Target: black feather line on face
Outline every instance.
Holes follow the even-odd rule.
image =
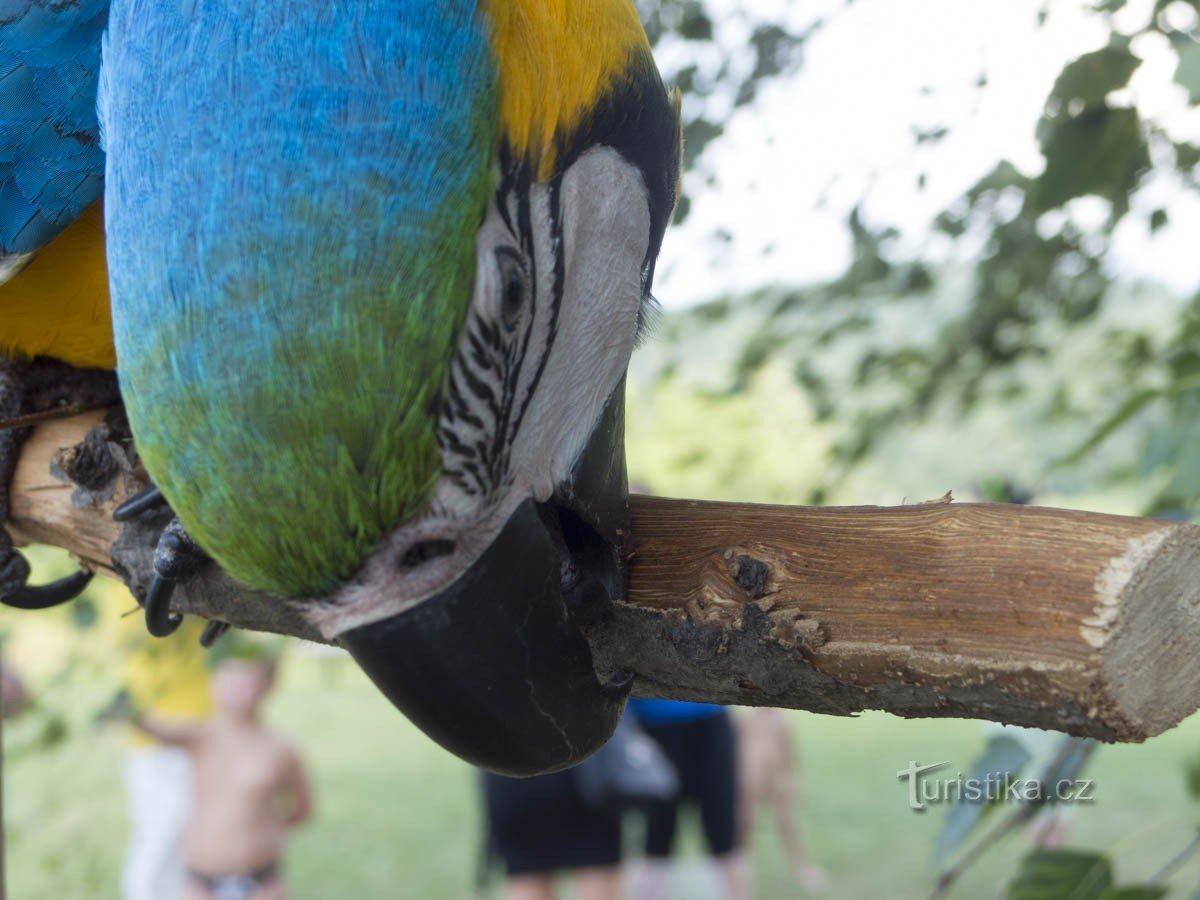
[[[452,460],[444,463],[446,475],[469,495],[491,497],[502,485],[509,466],[511,449],[545,370],[556,339],[565,285],[565,244],[562,233],[561,177],[555,176],[546,187],[548,238],[541,265],[552,278],[545,298],[539,280],[539,243],[534,231],[534,176],[529,164],[514,162],[511,153],[502,148],[502,172],[492,202],[509,235],[495,249],[496,257],[484,263],[500,265],[500,253],[514,260],[520,269],[521,304],[514,322],[504,323],[502,309],[495,313],[472,307],[465,322],[462,342],[450,366],[438,434],[439,449]],[[470,441],[454,433],[460,423],[476,433]]]
[[[550,236],[553,264],[547,340],[538,366],[513,427],[510,438],[514,438],[544,372],[558,332],[558,321],[562,304],[565,281],[565,252],[562,234],[561,199],[561,176],[556,176],[549,185],[549,196]]]

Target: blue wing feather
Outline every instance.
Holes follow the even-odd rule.
[[[46,244],[102,195],[104,162],[96,110],[96,97],[101,59],[101,38],[107,23],[109,0],[10,0],[0,3],[0,256],[32,252]]]

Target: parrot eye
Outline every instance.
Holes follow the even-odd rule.
[[[508,246],[501,246],[495,251],[500,275],[500,313],[504,325],[510,329],[516,326],[523,305],[525,293],[525,270],[520,256],[516,250]]]

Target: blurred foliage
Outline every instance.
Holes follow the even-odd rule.
[[[1030,729],[1006,729],[992,735],[978,758],[972,764],[970,778],[985,786],[980,797],[960,796],[949,808],[934,848],[933,863],[940,871],[934,896],[942,897],[1003,840],[1021,831],[1042,828],[1051,834],[1061,827],[1059,793],[1066,785],[1080,792],[1079,803],[1095,802],[1093,781],[1082,777],[1098,745],[1094,740]],[[1062,857],[1039,850],[1028,856],[1010,887],[1010,897],[1068,897],[1083,882],[1097,876],[1099,896],[1110,897],[1111,877],[1100,875],[1110,863],[1106,856],[1096,855],[1089,866],[1082,867],[1073,851]],[[984,830],[989,814],[1003,806],[1004,811],[995,824]],[[1034,837],[1035,845],[1045,848],[1045,838]],[[1003,793],[1011,785],[1015,791],[1011,797]],[[988,797],[987,784],[998,785]]]
[[[1111,863],[1105,855],[1085,851],[1069,850],[1038,850],[1026,856],[1007,890],[1008,900],[1138,900],[1154,900],[1167,894],[1166,887],[1151,885],[1116,885]]]
[[[684,170],[696,170],[706,148],[724,133],[725,122],[737,110],[753,103],[763,86],[779,76],[793,73],[801,65],[803,44],[826,23],[818,19],[799,32],[789,28],[785,20],[760,17],[751,6],[735,8],[717,15],[704,0],[638,0],[637,4],[667,84],[677,87],[683,96]],[[676,209],[676,221],[682,221],[690,212],[693,181],[685,181]],[[718,175],[708,170],[703,183],[712,184]]]
[[[1000,732],[990,736],[980,754],[969,766],[967,778],[979,783],[1009,784],[1021,774],[1033,756],[1027,744],[1008,732]],[[933,850],[933,865],[939,869],[945,866],[953,855],[965,845],[968,838],[997,807],[996,801],[985,795],[974,801],[962,798],[950,805]]]
[[[947,266],[900,247],[896,230],[853,209],[846,222],[854,256],[842,276],[826,284],[748,298],[759,307],[756,328],[740,337],[729,392],[748,392],[756,372],[781,358],[810,399],[816,421],[840,420],[824,478],[811,492],[814,499],[825,497],[900,428],[949,409],[964,417],[999,390],[1013,400],[1026,393],[1054,394],[1056,407],[1046,415],[1088,420],[1091,428],[1058,458],[1059,466],[1084,464],[1117,434],[1136,435],[1096,478],[1153,480],[1157,488],[1141,507],[1148,514],[1190,516],[1200,501],[1200,454],[1188,452],[1200,435],[1200,295],[1173,310],[1170,328],[1114,326],[1104,316],[1122,289],[1106,261],[1119,225],[1132,221],[1154,234],[1170,223],[1170,209],[1137,200],[1146,185],[1165,182],[1188,194],[1200,194],[1200,146],[1170,131],[1161,119],[1136,107],[1126,87],[1143,63],[1135,49],[1145,35],[1165,40],[1177,62],[1164,71],[1181,87],[1179,105],[1200,106],[1200,37],[1197,0],[1159,0],[1131,27],[1131,6],[1122,0],[1097,0],[1090,10],[1107,28],[1108,42],[1067,63],[1052,86],[1035,133],[1044,165],[1032,174],[1003,159],[936,218],[935,232],[962,249],[968,263]],[[703,0],[677,0],[643,6],[651,36],[666,61],[665,75],[683,90],[688,146],[685,165],[704,175],[703,152],[740,106],[752,101],[770,79],[799,71],[806,42],[829,22],[817,20],[790,32],[784,22],[755,20],[749,11],[717,17]],[[1071,371],[1051,383],[1029,376],[1025,366],[1055,352],[1063,334],[1091,323],[1106,323],[1095,337],[1119,383],[1097,399]],[[880,316],[899,311],[910,322],[924,318],[935,305],[934,326],[887,332],[885,340],[862,339]],[[851,375],[832,378],[819,358],[849,340],[859,353]],[[952,125],[913,129],[914,144],[941,141]],[[731,300],[719,300],[693,313],[717,321],[728,314]],[[947,290],[955,295],[949,304],[930,301]],[[743,36],[740,46],[731,45],[730,33]],[[874,398],[846,402],[848,393]],[[976,86],[987,91],[986,72]],[[683,44],[691,53],[672,53]]]

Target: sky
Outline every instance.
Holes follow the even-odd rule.
[[[1006,157],[1029,175],[1042,167],[1033,134],[1046,97],[1065,61],[1104,45],[1108,28],[1078,0],[858,0],[846,8],[837,0],[715,2],[722,9],[738,6],[758,14],[783,13],[798,27],[835,8],[838,14],[806,44],[800,71],[769,86],[752,107],[736,114],[706,153],[702,166],[717,175],[717,187],[702,186],[703,173],[692,173],[694,202],[688,221],[667,233],[655,293],[668,309],[773,283],[802,284],[840,275],[848,261],[849,243],[844,223],[849,210],[864,196],[867,221],[899,227],[903,248],[923,248],[934,260],[950,258],[954,248],[930,232],[930,221],[999,160]],[[1144,186],[1135,198],[1134,213],[1118,230],[1111,263],[1118,274],[1159,281],[1180,292],[1200,288],[1200,200],[1182,196],[1178,185],[1164,179]],[[1163,117],[1171,135],[1200,140],[1200,110],[1186,108],[1183,90],[1171,81],[1175,58],[1163,39],[1138,37],[1132,49],[1145,59],[1128,88],[1113,99]],[[1151,241],[1144,223],[1149,210],[1170,202],[1173,223]],[[1104,202],[1081,197],[1070,209],[1079,222],[1104,220]],[[945,141],[915,149],[911,130],[942,124],[951,130]],[[1132,0],[1117,24],[1145,22],[1154,0]],[[1167,12],[1187,27],[1195,13],[1180,2]],[[1038,11],[1048,6],[1049,16],[1038,29]],[[989,84],[981,91],[974,85],[984,71]],[[733,236],[727,243],[712,236],[719,229]],[[919,173],[927,174],[924,191],[916,188]],[[677,57],[687,46],[665,49]]]

